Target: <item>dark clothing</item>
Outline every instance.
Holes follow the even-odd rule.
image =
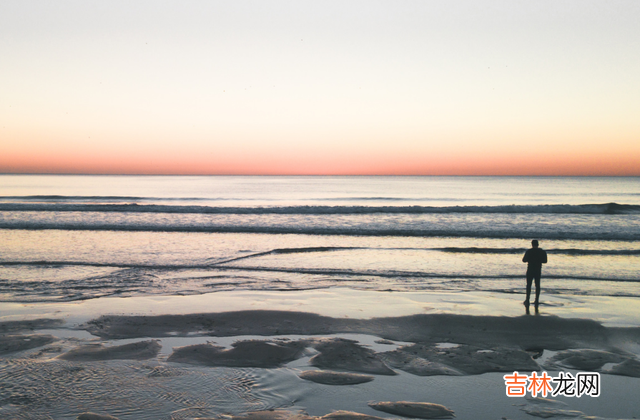
[[[530,274],[535,277],[540,277],[541,270],[542,264],[547,263],[547,255],[545,251],[540,248],[532,248],[527,250],[524,256],[522,261],[528,263],[527,276]]]
[[[540,296],[540,278],[542,274],[542,264],[546,264],[547,260],[547,253],[542,249],[538,248],[538,241],[531,241],[533,246],[534,247],[526,251],[521,261],[528,263],[527,270],[527,298],[524,302],[525,306],[529,309],[529,296],[531,296],[531,285],[535,278],[536,284],[536,300],[532,303],[538,307]]]
[[[527,272],[527,278],[526,276],[527,284],[527,290],[530,292],[533,281],[535,278],[535,282],[536,290],[540,290],[540,279],[541,277],[539,273],[536,277],[536,275],[532,275],[531,276],[529,272]]]
[[[536,294],[536,298],[534,304],[537,306],[539,302],[540,288],[541,270],[542,264],[547,263],[547,255],[545,251],[537,247],[534,247],[526,251],[522,261],[528,263],[528,266],[526,274],[527,285],[526,286],[526,299],[524,303],[528,308],[532,283],[535,278]]]

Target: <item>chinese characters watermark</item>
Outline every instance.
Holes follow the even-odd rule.
[[[570,397],[579,397],[586,395],[593,397],[599,397],[600,393],[600,374],[596,372],[579,372],[574,376],[568,372],[559,372],[558,377],[549,377],[545,371],[539,377],[537,372],[532,372],[530,376],[513,371],[513,374],[504,375],[506,390],[506,395],[510,397],[523,397],[529,392],[533,398],[539,395],[543,397],[550,395],[554,397],[558,395]],[[554,388],[551,384],[553,383],[557,384]]]

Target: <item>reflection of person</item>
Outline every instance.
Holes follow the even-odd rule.
[[[530,310],[530,305],[526,304],[525,307],[526,316],[527,315],[531,315]],[[535,310],[535,315],[538,316],[539,314],[538,304],[534,306]]]
[[[530,297],[532,282],[535,278],[536,296],[534,303],[536,306],[539,304],[540,286],[541,270],[542,264],[547,263],[547,254],[543,249],[539,248],[539,244],[537,240],[532,240],[532,248],[526,251],[522,261],[528,263],[526,275],[527,284],[526,289],[526,299],[523,303],[528,306],[530,301]]]

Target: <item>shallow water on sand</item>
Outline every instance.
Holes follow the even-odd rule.
[[[233,290],[304,290],[333,287],[350,287],[363,290],[432,291],[492,291],[506,293],[523,293],[525,267],[521,260],[527,242],[516,239],[496,239],[326,236],[218,233],[101,232],[0,230],[0,246],[4,263],[0,265],[0,299],[6,301],[27,302],[89,299],[102,296],[131,296],[149,294],[195,294]],[[545,293],[616,296],[639,296],[640,242],[629,243],[556,240],[544,244],[551,262],[542,270]]]
[[[244,412],[262,410],[289,405],[289,399],[294,390],[286,397],[270,387],[260,383],[269,373],[248,368],[239,369],[223,368],[210,369],[154,362],[112,361],[85,363],[58,361],[0,360],[0,380],[2,384],[0,414],[1,418],[24,419],[52,418],[61,420],[74,419],[81,413],[87,411],[110,414],[121,419],[182,419],[211,416],[218,414],[239,414]]]

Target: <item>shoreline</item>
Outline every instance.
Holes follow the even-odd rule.
[[[0,322],[45,318],[65,319],[66,327],[72,328],[103,315],[173,315],[199,313],[212,313],[263,310],[305,312],[329,317],[361,319],[404,316],[424,314],[439,314],[518,317],[526,314],[526,309],[522,303],[523,295],[486,292],[397,292],[356,290],[347,288],[328,288],[322,289],[295,291],[228,291],[194,295],[164,295],[121,297],[106,297],[70,302],[4,302],[0,303]],[[611,327],[640,326],[640,298],[625,297],[565,295],[542,295],[538,314],[532,304],[530,308],[530,316],[590,319]]]

